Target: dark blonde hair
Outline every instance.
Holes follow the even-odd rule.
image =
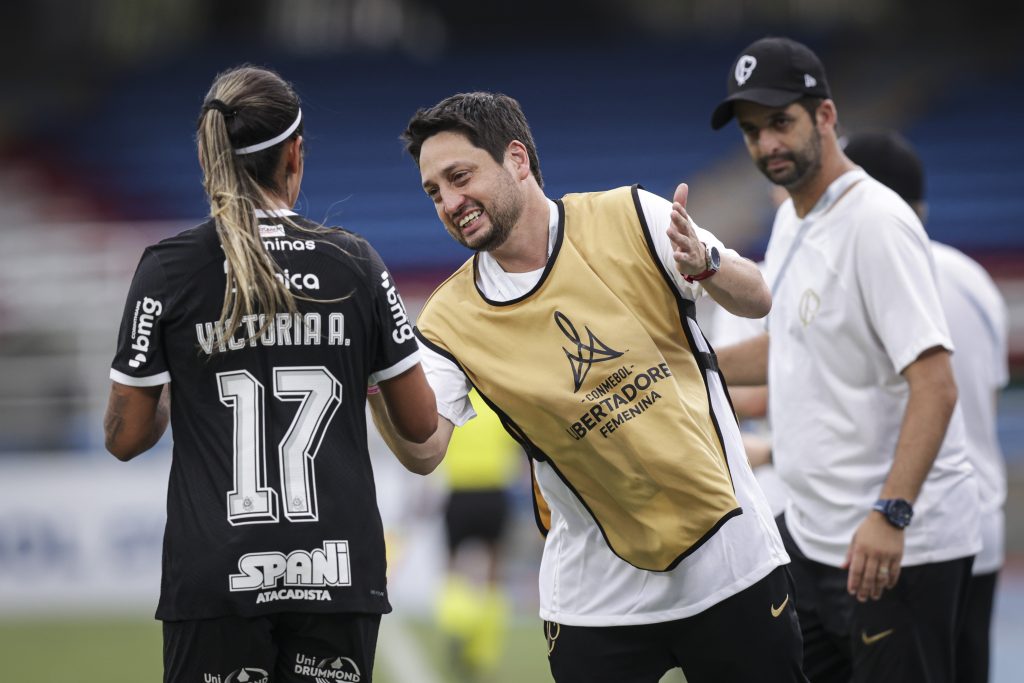
[[[275,312],[296,312],[295,296],[277,276],[280,269],[264,248],[260,237],[256,209],[274,209],[273,195],[283,195],[277,175],[285,140],[264,149],[247,154],[236,154],[235,150],[271,140],[285,131],[299,118],[300,101],[292,86],[270,69],[244,65],[218,74],[205,98],[198,122],[196,136],[203,173],[203,183],[225,258],[227,279],[220,319],[226,338],[231,338],[241,325],[243,316],[260,312],[266,314],[266,325],[270,324]],[[287,141],[303,133],[301,120]]]

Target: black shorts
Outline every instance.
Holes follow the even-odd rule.
[[[997,572],[971,576],[967,605],[957,643],[956,660],[956,683],[984,683],[989,680],[990,646],[993,606],[997,580]]]
[[[207,681],[219,683],[315,683],[319,680],[371,682],[381,614],[328,614],[282,613],[262,617],[246,618],[233,616],[209,619],[164,622],[164,683]]]
[[[774,683],[807,683],[801,668],[801,645],[799,627],[793,603],[793,584],[786,567],[778,567],[761,581],[694,616],[670,622],[629,626],[589,627],[569,626],[548,622],[544,624],[551,671],[557,683],[657,683],[668,670],[681,667],[689,683],[750,683],[754,681],[770,681]]]
[[[491,545],[499,541],[505,529],[509,505],[507,493],[502,489],[476,489],[472,490],[454,490],[450,493],[445,513],[445,527],[449,552],[453,553],[463,543],[468,540],[478,540]]]
[[[792,561],[791,567],[797,590],[797,607],[804,644],[804,671],[816,683],[949,683],[953,681],[955,647],[963,612],[973,557],[902,568],[896,588],[884,591],[880,600],[861,603],[847,592],[848,570],[822,564],[809,559],[799,550],[788,531],[783,516],[776,519],[784,542]]]

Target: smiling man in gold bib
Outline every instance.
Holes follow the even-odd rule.
[[[546,540],[540,571],[540,613],[545,625],[551,671],[556,681],[656,683],[667,670],[682,667],[690,683],[755,680],[802,681],[800,636],[793,610],[784,608],[790,591],[786,555],[767,504],[751,473],[715,356],[694,320],[694,300],[706,292],[734,314],[762,318],[770,309],[770,295],[755,265],[694,224],[686,212],[687,185],[679,185],[672,203],[635,186],[547,199],[530,129],[517,101],[504,95],[478,92],[453,96],[415,114],[403,136],[447,233],[476,254],[434,291],[419,316],[417,331],[440,417],[438,431],[424,444],[412,444],[397,437],[380,402],[374,404],[376,422],[392,448],[441,459],[453,428],[474,416],[467,392],[474,386],[531,458],[537,519]]]

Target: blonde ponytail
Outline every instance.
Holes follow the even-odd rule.
[[[220,320],[226,338],[231,339],[242,324],[244,316],[265,314],[264,323],[256,334],[261,334],[279,312],[296,312],[296,298],[279,276],[280,268],[263,247],[255,210],[274,208],[270,192],[280,194],[281,188],[274,187],[273,175],[279,163],[282,147],[278,145],[239,158],[235,152],[239,144],[268,139],[285,128],[296,116],[298,100],[290,86],[272,71],[251,67],[241,67],[219,75],[208,93],[198,126],[197,139],[204,176],[203,184],[210,204],[210,210],[225,257],[226,286]],[[228,128],[234,132],[234,143]]]

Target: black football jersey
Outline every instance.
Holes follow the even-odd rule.
[[[376,251],[360,236],[335,228],[313,233],[290,226],[280,215],[309,228],[316,226],[291,212],[259,213],[262,243],[281,268],[279,278],[294,292],[320,302],[297,301],[298,313],[246,316],[239,330],[228,338],[219,320],[226,280],[226,262],[212,220],[145,249],[128,294],[111,373],[112,380],[131,386],[155,386],[170,382],[173,453],[168,492],[159,619],[174,620],[288,611],[388,613],[384,538],[367,444],[365,409],[367,384],[399,375],[420,360],[410,323],[393,281]]]

